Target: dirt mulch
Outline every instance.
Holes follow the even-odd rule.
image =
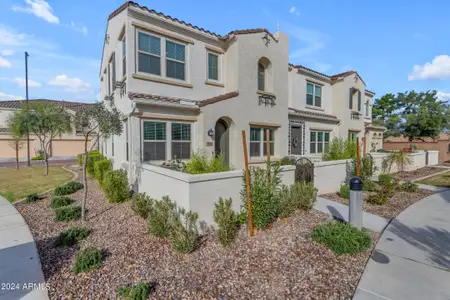
[[[363,192],[363,211],[367,212],[389,219],[391,219],[395,217],[401,212],[414,203],[427,197],[435,193],[427,190],[419,189],[417,192],[411,193],[400,191],[394,192],[394,196],[387,201],[384,205],[376,205],[366,202],[369,196],[369,192]],[[328,194],[320,195],[327,199],[342,203],[348,205],[350,200],[341,197],[336,193],[332,193]]]
[[[399,180],[404,181],[410,181],[414,180],[430,175],[444,171],[446,170],[442,168],[428,167],[423,167],[425,168],[421,168],[414,171],[408,171],[400,172],[393,174],[393,177]]]
[[[156,238],[147,233],[146,221],[136,216],[128,203],[109,205],[95,182],[90,180],[89,185],[87,225],[92,231],[89,237],[78,246],[71,247],[53,248],[52,243],[59,233],[70,226],[79,226],[82,222],[54,223],[49,197],[32,204],[20,203],[16,206],[29,225],[37,244],[45,277],[50,286],[49,294],[51,299],[117,299],[116,291],[119,286],[141,282],[148,282],[155,285],[150,299],[351,299],[371,251],[355,255],[336,256],[324,246],[311,242],[310,235],[314,227],[327,220],[327,216],[319,212],[300,213],[287,220],[274,223],[270,230],[258,232],[253,238],[249,238],[247,231],[243,228],[234,244],[227,249],[223,248],[212,234],[204,236],[202,245],[194,253],[183,255],[172,251],[168,241]],[[101,268],[84,274],[73,275],[70,269],[77,250],[89,244],[103,249],[107,255]],[[82,190],[70,196],[78,202],[82,199]],[[373,246],[380,236],[372,233]]]

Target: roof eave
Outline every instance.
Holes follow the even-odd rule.
[[[319,116],[305,113],[297,112],[294,111],[289,109],[288,114],[301,117],[313,119],[320,120],[325,120],[330,122],[339,123],[341,122],[341,120],[337,118],[326,117],[324,116]]]

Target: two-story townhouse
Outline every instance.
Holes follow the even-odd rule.
[[[219,35],[128,1],[109,16],[100,73],[101,83],[101,98],[107,105],[115,105],[126,117],[124,121],[124,133],[120,136],[113,136],[102,142],[102,152],[113,159],[115,168],[128,168],[131,172],[138,164],[147,162],[158,163],[174,158],[188,159],[193,151],[205,151],[208,155],[223,154],[227,163],[236,168],[242,168],[244,160],[241,131],[245,129],[251,163],[262,163],[267,153],[264,144],[266,130],[270,132],[270,154],[275,159],[287,155],[286,139],[288,135],[288,74],[286,70],[288,63],[288,36],[280,32],[273,34],[264,29],[233,31],[224,36]]]
[[[109,16],[100,71],[102,101],[115,106],[124,113],[124,133],[120,136],[114,136],[102,142],[103,153],[113,159],[115,168],[128,168],[132,177],[137,166],[142,163],[158,163],[175,158],[188,159],[194,151],[204,151],[208,156],[223,153],[226,162],[236,168],[242,168],[244,161],[243,155],[242,130],[248,135],[246,141],[251,165],[263,162],[266,155],[265,139],[266,131],[270,132],[270,156],[275,160],[287,155],[305,155],[320,158],[333,137],[345,137],[368,136],[368,130],[381,130],[371,127],[371,109],[373,93],[366,90],[365,84],[356,72],[352,71],[332,76],[326,75],[302,66],[296,66],[288,64],[288,36],[280,31],[274,34],[265,29],[236,30],[222,36],[131,2],[127,2]]]

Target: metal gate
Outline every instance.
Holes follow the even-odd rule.
[[[310,183],[314,183],[314,165],[310,159],[303,157],[300,158],[295,161],[296,168],[295,173],[295,182],[303,181],[306,182]]]

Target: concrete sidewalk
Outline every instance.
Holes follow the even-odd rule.
[[[391,222],[383,233],[369,261],[353,298],[355,300],[374,300],[389,299],[396,300],[450,299],[450,190],[428,197],[412,205]]]
[[[337,219],[348,221],[349,209],[347,205],[334,201],[329,200],[319,196],[317,196],[315,206],[314,204],[314,209],[328,214],[332,216]],[[371,230],[375,232],[382,232],[389,222],[389,219],[384,218],[367,212],[363,212],[363,227],[367,229]]]
[[[32,235],[25,221],[12,204],[0,196],[0,299],[48,299],[48,294],[45,285],[45,281],[40,262],[36,246]]]

